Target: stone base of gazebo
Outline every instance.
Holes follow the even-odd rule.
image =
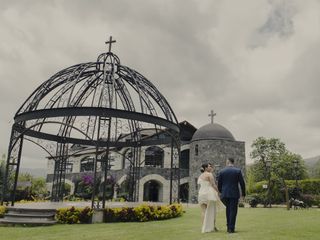
[[[51,225],[56,223],[54,218],[56,210],[62,208],[69,208],[74,207],[78,208],[91,207],[91,201],[86,201],[72,202],[66,201],[64,202],[40,202],[20,203],[16,203],[14,207],[7,207],[8,211],[3,219],[0,219],[0,224],[13,225],[19,224],[28,225]],[[135,207],[144,204],[148,205],[159,206],[166,205],[166,203],[160,202],[106,202],[105,207],[108,208]],[[103,209],[95,209],[92,218],[92,223],[99,223],[103,222]],[[182,204],[184,208],[194,207],[198,207],[198,204]]]
[[[56,209],[40,208],[42,209],[36,208],[32,208],[12,207],[8,207],[3,219],[0,219],[0,224],[7,225],[33,225],[31,226],[40,225],[52,225],[56,223],[55,217]]]
[[[8,212],[5,216],[0,222],[0,223],[5,224],[11,224],[13,225],[18,224],[41,225],[48,225],[56,223],[55,219],[54,221],[55,210],[62,208],[69,208],[74,207],[78,208],[91,207],[91,201],[86,201],[72,202],[67,201],[63,202],[42,202],[20,203],[16,203],[14,207],[8,207]],[[135,207],[144,204],[150,205],[157,206],[165,205],[165,203],[159,202],[106,202],[105,207],[106,208]],[[103,222],[103,209],[95,209],[92,218],[92,223],[99,223]]]

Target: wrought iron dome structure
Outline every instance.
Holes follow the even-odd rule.
[[[111,51],[112,37],[110,37],[108,52],[100,54],[95,62],[91,62],[74,65],[58,72],[43,83],[31,94],[18,110],[14,118],[8,152],[5,178],[2,197],[2,204],[6,193],[11,193],[10,202],[14,205],[15,195],[23,145],[23,141],[29,141],[37,145],[47,152],[50,158],[54,160],[53,185],[51,195],[52,201],[62,201],[66,170],[70,156],[75,152],[71,150],[73,146],[80,145],[86,148],[90,147],[95,149],[94,172],[95,187],[102,178],[102,183],[100,187],[95,188],[92,197],[92,207],[96,207],[97,199],[102,200],[102,207],[104,207],[107,174],[110,169],[110,153],[125,147],[131,149],[129,175],[130,201],[138,200],[139,172],[143,162],[141,158],[141,147],[162,144],[171,146],[170,202],[179,199],[179,163],[180,149],[178,121],[171,107],[164,97],[151,82],[138,72],[128,67],[121,65],[118,57]],[[142,134],[144,129],[152,129],[155,137],[146,137]],[[9,173],[13,174],[14,181],[10,182]]]

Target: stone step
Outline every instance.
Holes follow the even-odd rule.
[[[22,208],[8,207],[7,209],[7,213],[12,214],[31,214],[40,216],[41,215],[46,215],[50,214],[51,215],[55,215],[56,211],[55,209],[44,209],[26,208]]]
[[[5,217],[9,217],[14,218],[14,217],[23,218],[41,218],[39,219],[44,218],[54,218],[55,214],[28,214],[30,213],[26,214],[12,213],[7,213],[6,212]]]
[[[52,225],[56,223],[57,222],[54,218],[56,211],[55,209],[44,209],[28,208],[24,208],[8,207],[3,219],[0,220],[1,225],[2,224],[8,224],[13,225],[17,224],[30,225]]]
[[[24,218],[22,217],[31,218],[54,218],[55,214],[37,214],[21,213],[6,213],[5,216],[8,217],[20,217]]]
[[[29,219],[16,219],[12,220],[6,219],[1,219],[0,222],[0,224],[7,224],[14,225],[18,224],[35,225],[52,225],[57,223],[57,221],[53,220],[44,220],[42,219],[41,221],[37,220]]]

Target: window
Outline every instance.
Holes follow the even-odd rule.
[[[195,180],[196,191],[197,189],[198,191],[198,178],[193,179]]]
[[[122,162],[122,169],[126,169],[129,168],[132,161],[132,154],[131,150],[129,150],[124,154]]]
[[[145,166],[162,167],[163,167],[164,152],[161,148],[156,146],[151,146],[153,147],[148,147],[145,152]]]
[[[72,173],[73,169],[73,164],[74,163],[67,161],[66,166],[66,173]]]
[[[195,146],[195,156],[198,156],[199,152],[198,145],[197,143]]]
[[[184,149],[181,153],[180,166],[181,169],[189,169],[189,155],[190,151],[191,150],[187,149],[185,151]]]
[[[82,159],[80,163],[80,172],[85,172],[94,171],[94,158],[92,157],[86,157]]]

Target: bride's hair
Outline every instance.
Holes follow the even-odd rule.
[[[202,164],[201,168],[200,169],[200,170],[202,173],[206,171],[204,170],[210,165],[212,164],[208,163],[205,163],[207,164]]]

